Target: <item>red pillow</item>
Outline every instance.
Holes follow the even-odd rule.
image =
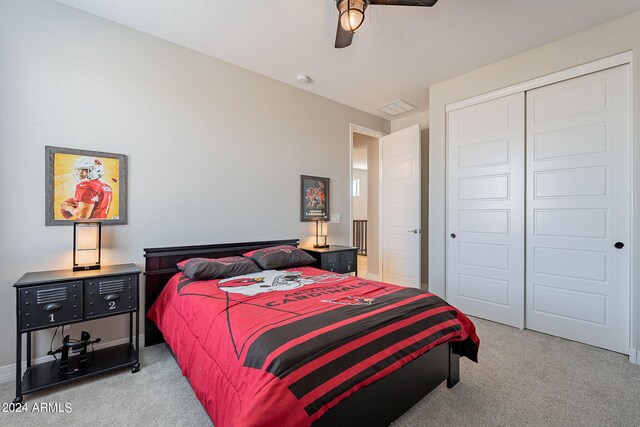
[[[245,257],[249,257],[264,270],[284,268],[291,268],[301,266],[308,265],[316,261],[314,257],[299,249],[292,246],[284,245],[255,250],[244,254]]]
[[[177,264],[178,268],[188,277],[194,280],[209,280],[217,278],[227,278],[247,274],[255,273],[262,271],[251,259],[239,256],[213,259],[203,258],[194,258],[183,261]]]

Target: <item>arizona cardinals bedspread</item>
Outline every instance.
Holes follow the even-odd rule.
[[[435,295],[421,291],[306,267],[282,271],[266,271],[222,280],[194,281],[179,273],[170,280],[148,314],[160,329],[177,358],[180,366],[216,427],[235,426],[308,426],[335,405],[358,390],[393,372],[437,345],[451,341],[455,352],[476,361],[479,342],[474,325],[466,316]]]

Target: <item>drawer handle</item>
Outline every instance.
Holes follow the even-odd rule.
[[[44,308],[45,311],[53,311],[58,309],[61,307],[60,304],[54,303],[49,303],[51,304],[47,304]]]
[[[105,300],[110,301],[114,300],[119,299],[119,295],[117,294],[109,294],[104,297]]]

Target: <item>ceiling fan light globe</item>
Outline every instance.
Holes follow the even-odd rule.
[[[341,26],[345,31],[354,32],[361,26],[364,20],[364,12],[366,8],[366,2],[362,0],[343,0],[337,5],[340,12],[340,16],[339,21]]]
[[[347,31],[354,32],[359,28],[364,20],[364,16],[360,11],[351,10],[342,14],[340,20],[342,28]]]

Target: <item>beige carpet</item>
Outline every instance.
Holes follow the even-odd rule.
[[[452,389],[440,386],[394,423],[394,427],[452,426],[465,425],[488,426],[640,426],[640,366],[630,364],[626,356],[530,331],[523,331],[474,318],[481,339],[480,364],[475,364],[465,359],[461,362],[461,382]],[[140,372],[133,374],[126,370],[46,391],[27,395],[25,401],[30,407],[35,403],[71,403],[71,413],[33,413],[11,414],[0,412],[0,426],[38,426],[42,425],[73,426],[89,425],[110,426],[190,426],[211,425],[209,419],[170,355],[162,345],[144,349],[142,356],[143,366]],[[14,383],[0,384],[0,394],[4,403],[13,400]]]

